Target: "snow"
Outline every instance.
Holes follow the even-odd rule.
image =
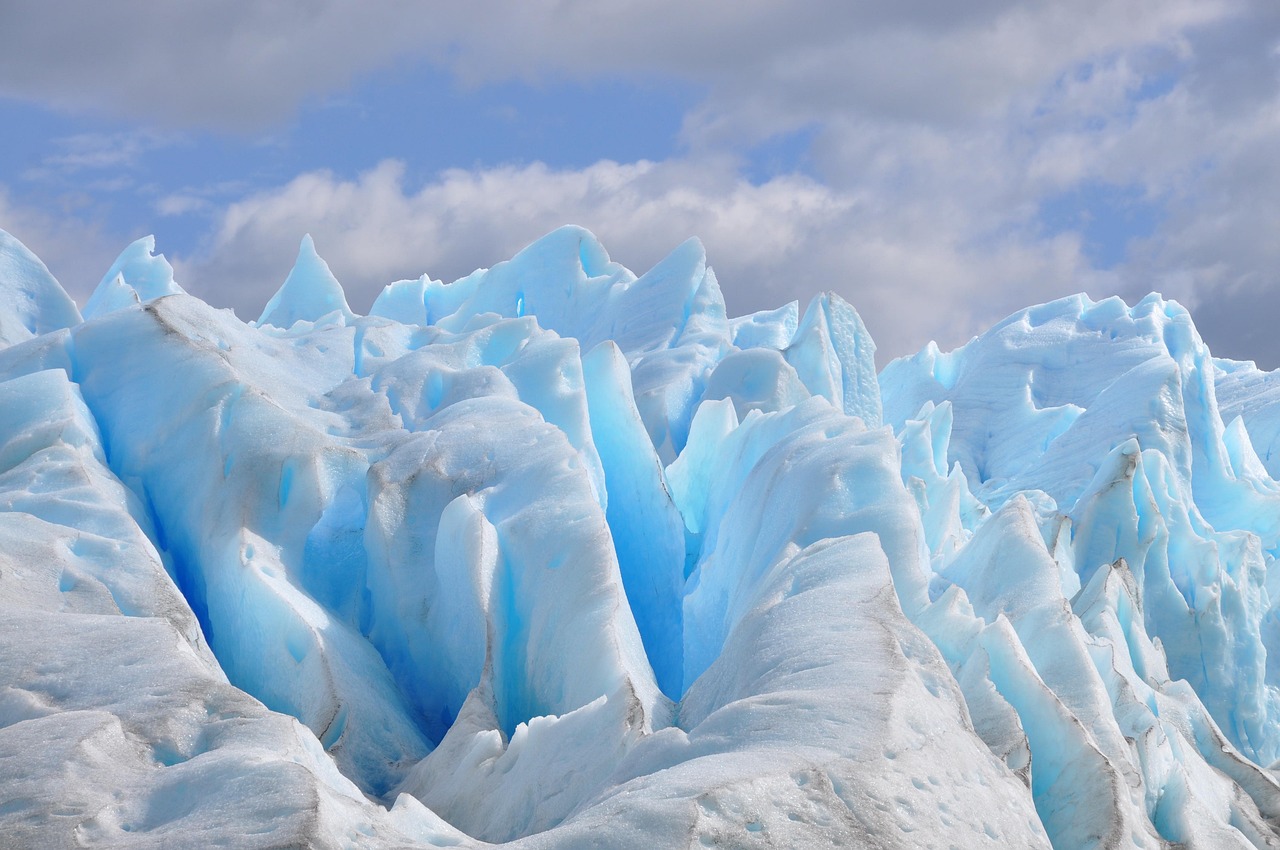
[[[1021,311],[952,353],[931,345],[876,372],[874,341],[853,307],[834,294],[732,319],[701,242],[689,240],[640,277],[614,262],[590,232],[565,226],[507,260],[448,284],[426,276],[387,285],[368,316],[357,316],[308,236],[293,270],[254,324],[183,293],[149,236],[126,248],[80,313],[45,267],[14,238],[0,231],[0,834],[14,847],[758,846],[1158,848],[1280,847],[1280,645],[1279,379],[1248,364],[1213,359],[1183,307],[1154,295],[1135,304],[1077,296]]]

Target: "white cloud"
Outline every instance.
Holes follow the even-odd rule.
[[[103,133],[83,133],[52,140],[55,151],[45,156],[42,162],[45,167],[56,169],[66,173],[73,173],[83,170],[133,168],[145,153],[174,144],[176,137],[147,130],[134,130],[125,132]]]
[[[175,193],[159,198],[155,204],[155,209],[162,216],[169,217],[180,216],[195,213],[208,211],[212,205],[207,199],[188,193]]]

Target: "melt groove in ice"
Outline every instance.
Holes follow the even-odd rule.
[[[36,256],[0,230],[0,832],[7,847],[238,847],[577,846],[1213,848],[1280,847],[1280,611],[1280,377],[1210,355],[1183,307],[1153,295],[1134,305],[1074,297],[1020,311],[953,353],[931,346],[876,373],[873,341],[854,308],[835,295],[731,319],[700,242],[689,240],[640,278],[613,261],[589,231],[566,226],[502,263],[457,281],[396,281],[359,317],[308,236],[290,276],[252,324],[185,293],[150,237],[129,245],[80,312]]]

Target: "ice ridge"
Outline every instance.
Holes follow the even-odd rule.
[[[691,239],[639,277],[616,263],[588,230],[565,226],[503,262],[455,281],[397,280],[359,317],[308,236],[288,277],[254,324],[184,293],[150,236],[126,248],[80,313],[40,260],[0,230],[0,834],[10,847],[244,847],[579,846],[1213,848],[1280,847],[1280,580],[1279,379],[1248,364],[1213,359],[1183,307],[1153,294],[1135,304],[1077,296],[1020,311],[952,353],[931,345],[876,372],[873,340],[855,309],[835,294],[731,319],[702,243]]]

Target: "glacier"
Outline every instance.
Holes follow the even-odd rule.
[[[253,323],[186,293],[150,236],[127,247],[80,310],[36,256],[0,230],[0,843],[7,847],[793,847],[1280,848],[1280,374],[1212,356],[1183,306],[1154,294],[1134,304],[1076,296],[1020,311],[953,352],[931,346],[876,369],[874,340],[853,307],[835,294],[733,319],[700,241],[689,240],[640,277],[615,262],[588,230],[564,226],[502,263],[447,284],[427,277],[390,283],[361,317],[308,236],[286,281]]]

